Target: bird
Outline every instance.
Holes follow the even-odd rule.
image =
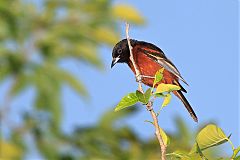
[[[154,87],[161,83],[169,84],[173,84],[178,86],[182,89],[173,92],[173,94],[179,98],[182,102],[192,118],[196,122],[198,122],[198,119],[193,109],[188,101],[185,97],[182,92],[188,93],[179,82],[180,80],[187,85],[189,84],[185,81],[182,77],[179,71],[175,65],[167,58],[165,54],[160,48],[153,44],[144,41],[140,41],[132,39],[129,39],[132,49],[133,58],[137,67],[140,72],[142,78],[141,82],[150,87],[153,87],[154,79],[156,72],[163,68],[164,68],[163,73],[163,77],[161,81],[156,85]],[[136,74],[133,63],[130,59],[130,52],[127,39],[123,39],[117,43],[114,47],[112,51],[112,58],[111,69],[118,63],[126,63],[130,68],[136,76]]]

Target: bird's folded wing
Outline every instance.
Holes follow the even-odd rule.
[[[188,85],[187,83],[182,77],[180,73],[174,64],[169,60],[167,58],[164,54],[165,53],[156,50],[152,50],[151,48],[151,50],[143,48],[139,48],[144,54],[155,61],[165,69],[170,72],[174,74],[176,76],[186,84]]]

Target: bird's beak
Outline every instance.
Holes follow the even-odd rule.
[[[115,57],[117,58],[113,58],[111,65],[111,68],[119,61],[120,57]]]

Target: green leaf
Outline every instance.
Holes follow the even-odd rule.
[[[163,103],[162,104],[162,108],[166,106],[170,103],[171,99],[171,94],[169,92],[165,97]]]
[[[162,80],[163,76],[163,74],[164,68],[160,69],[160,70],[156,72],[154,81],[153,85],[153,89],[155,85]]]
[[[170,140],[167,135],[162,128],[159,127],[161,136],[162,136],[163,141],[166,146],[170,144]]]
[[[224,133],[221,128],[220,128],[213,124],[209,124],[201,130],[198,134],[196,138],[196,142],[201,150],[202,151],[208,148],[219,145],[228,141],[229,139]],[[196,143],[190,152],[191,153],[189,154],[198,152],[197,147]]]
[[[208,160],[204,155],[197,142],[196,144],[197,152],[200,156],[202,159],[203,160]]]
[[[170,84],[168,84],[162,83],[158,85],[156,90],[155,94],[158,93],[171,92],[171,91],[180,90],[181,88],[180,87],[176,85]]]
[[[118,104],[115,109],[115,111],[118,111],[133,105],[137,103],[139,100],[136,94],[137,93],[129,93],[128,95],[124,96]]]
[[[151,89],[149,88],[144,94],[141,92],[137,90],[136,93],[137,98],[138,96],[138,100],[144,104],[147,104],[151,96]]]
[[[240,160],[240,156],[236,156],[238,157],[234,158],[234,160]]]
[[[178,160],[176,159],[181,160],[204,160],[201,156],[197,154],[193,154],[189,155],[186,151],[180,150],[176,150],[178,151],[171,152],[173,153],[165,154],[171,158],[169,159]]]
[[[21,157],[22,153],[21,147],[20,149],[17,145],[16,145],[12,143],[4,141],[3,139],[0,139],[1,153],[1,159],[19,159]]]
[[[152,93],[151,88],[150,87],[148,90],[147,88],[147,90],[144,94],[145,97],[148,102],[151,97]]]
[[[177,158],[181,160],[191,160],[190,154],[189,156],[187,153],[186,153],[182,151],[177,151],[170,153],[169,153],[165,155],[172,157],[169,159],[176,159]]]
[[[240,151],[240,145],[239,147],[233,150],[233,156],[232,154],[231,158],[236,158],[237,155]],[[239,158],[240,158],[240,157],[239,156]]]
[[[148,103],[146,102],[145,97],[143,93],[137,90],[136,91],[136,95],[138,98],[138,100],[144,104]]]
[[[162,93],[154,93],[154,96],[157,97],[164,97],[166,96]]]

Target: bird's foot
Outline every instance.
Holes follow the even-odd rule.
[[[142,82],[142,80],[143,76],[140,74],[138,75],[136,75],[136,81],[138,82]]]
[[[142,75],[138,75],[137,77],[136,75],[136,80],[137,82],[141,82],[143,78],[149,78],[154,79],[156,78],[152,76]]]
[[[142,78],[150,78],[155,79],[155,77],[151,76],[142,75]]]

